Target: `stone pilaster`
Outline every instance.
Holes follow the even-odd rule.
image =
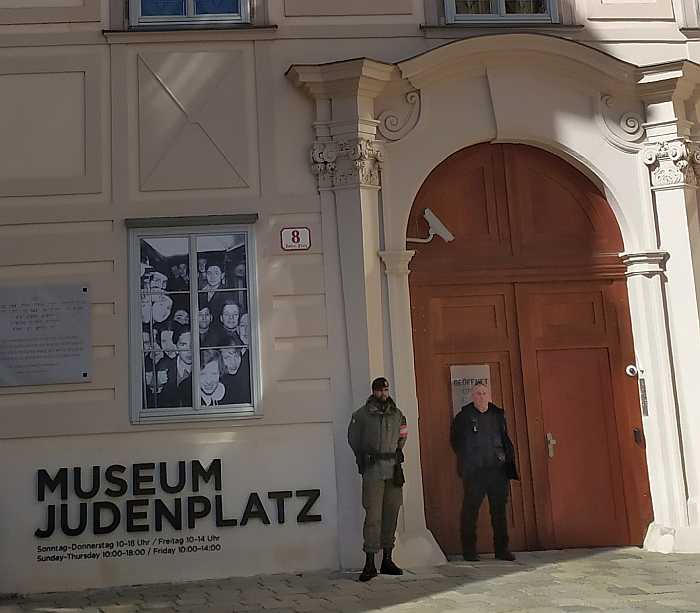
[[[414,431],[410,432],[405,449],[406,461],[405,465],[406,481],[404,488],[404,499],[411,502],[405,505],[397,539],[396,558],[406,566],[446,563],[445,557],[432,535],[426,528],[418,430],[418,407],[416,388],[409,287],[408,279],[410,261],[414,255],[415,251],[382,251],[378,252],[384,264],[387,278],[391,333],[391,352],[397,402]]]
[[[674,509],[678,492],[667,492],[669,507],[666,514],[673,523],[673,550],[697,550],[700,546],[700,414],[696,409],[700,391],[700,380],[694,372],[700,350],[700,326],[698,282],[700,278],[700,225],[697,193],[700,155],[694,137],[698,120],[696,92],[700,77],[698,67],[682,61],[655,68],[641,69],[639,92],[645,106],[647,139],[641,152],[642,159],[648,168],[654,208],[655,232],[659,248],[668,253],[664,274],[656,276],[662,286],[649,292],[648,283],[645,289],[649,316],[668,321],[666,333],[671,345],[664,351],[661,345],[655,348],[654,359],[660,358],[660,363],[646,365],[647,376],[655,370],[674,381],[673,389],[658,399],[666,404],[656,409],[663,414],[659,423],[659,442],[664,458],[654,463],[657,467],[670,459],[673,474],[668,473],[669,487],[677,488],[681,485],[675,473],[678,462],[684,482],[685,509]],[[672,445],[672,414],[676,415],[676,430],[680,431],[677,444],[682,456],[676,460]],[[631,290],[642,279],[644,275],[632,275],[630,281]],[[659,538],[669,540],[672,535],[659,533]],[[666,367],[663,362],[668,354],[670,360]],[[651,326],[657,325],[650,319],[647,323]]]
[[[646,331],[635,340],[636,365],[639,371],[638,380],[648,463],[650,469],[649,476],[655,522],[649,527],[645,541],[645,549],[667,553],[673,551],[677,529],[687,524],[687,516],[684,473],[673,379],[673,369],[665,320],[664,290],[666,266],[669,254],[658,249],[639,252],[621,254],[622,261],[627,267],[628,288],[632,319],[638,325],[634,328]]]

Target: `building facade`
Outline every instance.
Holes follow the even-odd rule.
[[[61,287],[84,288],[90,324],[61,324],[83,343],[86,373],[35,379],[55,338],[34,343],[32,356],[0,352],[0,453],[7,488],[0,504],[0,592],[46,591],[358,566],[362,560],[360,480],[345,437],[351,412],[365,401],[372,377],[386,375],[409,424],[404,497],[395,559],[406,565],[431,565],[458,551],[459,483],[447,438],[455,388],[476,372],[489,378],[494,400],[505,408],[522,477],[511,489],[510,529],[515,550],[636,544],[661,552],[700,552],[700,382],[693,372],[700,352],[698,175],[700,115],[699,8],[689,0],[638,2],[477,0],[0,0],[0,292],[5,340],[20,329],[6,325],[22,297],[35,295],[42,310]],[[489,527],[480,519],[480,548],[489,549]],[[76,357],[62,346],[52,370]]]

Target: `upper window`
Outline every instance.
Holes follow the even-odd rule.
[[[132,25],[165,24],[217,23],[239,23],[249,21],[249,0],[130,0],[131,16]]]
[[[255,413],[259,374],[257,368],[256,316],[252,248],[252,231],[246,226],[226,227],[137,229],[131,230],[130,243],[131,348],[130,353],[132,420],[138,421],[244,415]]]
[[[556,0],[446,0],[446,13],[447,21],[453,23],[457,22],[509,20],[518,21],[554,21]]]

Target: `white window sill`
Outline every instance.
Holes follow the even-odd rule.
[[[583,25],[565,24],[550,21],[534,22],[529,22],[501,20],[482,20],[478,21],[462,22],[444,25],[424,25],[420,26],[426,38],[459,38],[465,35],[473,35],[480,30],[491,31],[520,31],[555,32],[563,35],[577,32],[583,29]]]

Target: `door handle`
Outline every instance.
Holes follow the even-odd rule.
[[[557,443],[557,441],[552,433],[548,432],[545,437],[547,446],[548,454],[548,458],[553,458],[555,453],[555,446]]]
[[[642,430],[639,428],[635,427],[634,429],[633,427],[633,436],[636,444],[641,447],[645,447],[644,435],[643,434]]]

